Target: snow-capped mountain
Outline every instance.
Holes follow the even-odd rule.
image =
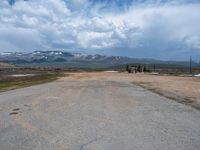
[[[132,59],[127,57],[113,56],[108,56],[96,54],[94,55],[90,55],[79,53],[73,53],[61,51],[35,51],[30,53],[22,52],[6,52],[0,53],[0,61],[3,61],[13,63],[18,65],[25,64],[46,64],[62,63],[62,65],[75,66],[82,66],[86,67],[95,66],[104,67],[123,64],[132,62],[134,60]]]
[[[108,56],[96,54],[94,55],[90,55],[79,53],[73,53],[62,51],[35,51],[30,53],[22,52],[6,52],[0,53],[0,62],[6,62],[14,64],[20,66],[20,65],[25,66],[40,66],[47,67],[51,66],[60,67],[68,67],[66,68],[73,67],[77,67],[98,68],[103,68],[107,67],[120,65],[132,63],[151,64],[155,63],[158,64],[169,64],[184,65],[188,65],[188,62],[163,61],[152,59],[137,59],[119,56]]]

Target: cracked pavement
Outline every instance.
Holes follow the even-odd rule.
[[[0,93],[0,149],[5,150],[56,150],[109,150],[169,150],[173,149],[180,150],[200,150],[200,112],[192,107],[181,104],[151,92],[135,85],[126,80],[104,79],[89,78],[85,79],[80,79],[69,77],[64,78],[50,83]]]

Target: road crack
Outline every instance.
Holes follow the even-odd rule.
[[[87,146],[103,138],[103,136],[96,138],[88,142],[83,144],[80,146],[80,150],[83,150],[85,146]]]

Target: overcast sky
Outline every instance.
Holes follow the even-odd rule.
[[[63,50],[77,52],[106,54],[109,55],[120,55],[132,57],[142,57],[173,60],[182,60],[187,59],[191,55],[196,59],[200,59],[200,0],[0,0],[0,52],[15,51],[23,51],[28,52],[36,50]]]

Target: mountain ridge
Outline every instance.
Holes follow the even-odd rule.
[[[187,66],[190,64],[186,61],[166,61],[154,59],[144,58],[131,58],[123,56],[109,56],[97,54],[92,55],[90,54],[75,53],[56,50],[58,51],[44,51],[24,52],[4,52],[0,53],[0,61],[5,62],[12,63],[16,65],[34,66],[45,66],[68,67],[87,67],[96,68],[108,67],[127,64],[135,63],[139,64],[171,64],[183,66]],[[193,65],[198,66],[198,63],[193,62]]]

